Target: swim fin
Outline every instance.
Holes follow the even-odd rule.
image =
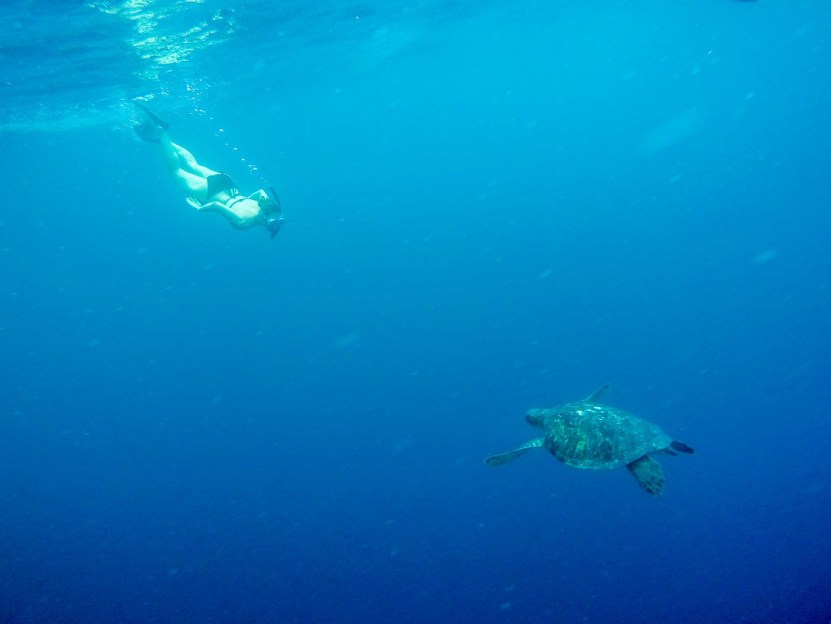
[[[142,102],[138,100],[134,100],[135,105],[142,109],[148,117],[155,125],[164,130],[168,130],[169,124],[163,120],[153,111],[146,105]]]
[[[133,128],[137,136],[144,141],[155,143],[159,143],[160,141],[163,130],[149,121],[146,121],[134,124]]]
[[[169,124],[162,119],[154,112],[142,102],[135,100],[134,104],[142,110],[146,114],[148,119],[134,125],[134,130],[139,138],[148,142],[159,143],[162,135],[168,129]]]

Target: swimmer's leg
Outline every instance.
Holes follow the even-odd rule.
[[[193,155],[185,148],[172,142],[165,131],[160,142],[167,165],[180,187],[191,197],[202,203],[207,202],[207,178],[217,172],[198,163]]]
[[[188,173],[207,178],[205,177],[219,173],[198,163],[192,153],[185,148],[177,144],[173,143],[165,133],[160,142],[164,151],[168,165],[171,170],[181,170]]]
[[[191,152],[171,140],[168,131],[169,124],[163,120],[139,100],[134,103],[146,114],[147,120],[135,125],[135,130],[139,137],[146,141],[158,143],[160,147],[168,169],[182,189],[191,197],[203,203],[207,200],[207,177],[219,173],[214,170],[199,164]]]

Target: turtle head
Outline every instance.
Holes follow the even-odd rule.
[[[528,411],[525,416],[525,419],[527,423],[533,426],[539,427],[543,427],[544,423],[544,419],[546,410],[539,408],[533,408]]]

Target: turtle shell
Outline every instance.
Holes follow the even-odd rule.
[[[548,410],[543,420],[545,434],[544,445],[555,457],[564,463],[575,467],[593,469],[605,469],[627,464],[645,455],[665,449],[671,444],[672,440],[657,426],[620,409],[579,401]]]

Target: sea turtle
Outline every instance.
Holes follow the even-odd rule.
[[[494,466],[506,464],[531,449],[543,447],[565,464],[583,469],[608,469],[625,465],[645,491],[653,495],[661,495],[665,481],[661,465],[649,455],[659,452],[675,455],[679,452],[693,454],[694,450],[682,442],[673,440],[657,426],[623,410],[598,404],[598,400],[608,388],[607,384],[583,400],[567,403],[558,407],[531,409],[525,416],[527,423],[544,429],[544,436],[533,440],[514,450],[486,458],[485,465]]]

